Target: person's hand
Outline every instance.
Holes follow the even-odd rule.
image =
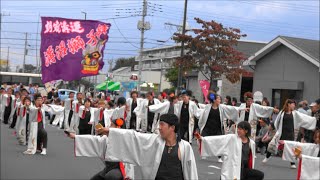
[[[200,141],[202,140],[202,137],[199,132],[195,132],[194,134],[196,139]]]
[[[295,157],[301,159],[302,158],[301,147],[299,146],[295,148],[292,148],[293,153]],[[299,153],[298,151],[297,153],[296,148],[301,150],[300,151]]]
[[[245,108],[245,111],[248,112],[250,111],[250,108]]]
[[[72,139],[75,139],[75,133],[69,133],[69,137]]]
[[[88,122],[88,124],[92,125],[93,123],[92,122]]]
[[[109,133],[109,128],[105,127],[106,128],[95,129],[97,134],[106,135],[110,134]]]
[[[273,112],[275,113],[279,113],[279,109],[274,108]]]

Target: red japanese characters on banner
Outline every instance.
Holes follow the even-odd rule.
[[[104,65],[103,58],[105,45],[108,40],[108,34],[111,24],[92,20],[81,20],[52,17],[42,17],[41,45],[40,52],[42,63],[42,79],[43,83],[49,82],[53,80],[59,80],[61,79],[65,81],[78,80],[86,76],[97,75]]]
[[[68,23],[65,21],[61,21],[60,23],[57,19],[55,22],[51,21],[46,21],[45,28],[44,34],[45,33],[69,33],[74,32],[79,33],[83,33],[84,31],[83,27],[81,25],[80,21],[72,21]]]
[[[85,43],[85,41],[80,36],[76,36],[76,38],[72,38],[69,40],[67,40],[67,49],[64,42],[65,41],[61,41],[59,45],[55,47],[55,51],[52,50],[52,46],[50,46],[46,49],[45,56],[45,62],[49,62],[44,64],[48,68],[51,64],[56,62],[56,57],[59,61],[60,60],[65,56],[67,55],[67,50],[71,53],[74,54],[80,50],[80,49],[84,50],[86,44],[89,44],[93,46],[96,46],[101,35],[106,35],[109,29],[109,27],[105,24],[101,25],[100,23],[96,29],[97,30],[91,29],[90,32],[85,36],[90,39]],[[68,30],[69,26],[64,20],[61,24],[57,21],[53,23],[51,22],[53,21],[47,21],[46,25],[45,26],[46,28],[44,33],[52,32],[58,32],[56,33],[65,32],[76,32],[80,33],[84,31],[83,30],[79,21],[71,22],[69,23],[72,28]]]
[[[202,91],[205,98],[205,102],[209,102],[208,98],[207,98],[210,86],[210,83],[208,81],[204,80],[200,80],[199,83]]]

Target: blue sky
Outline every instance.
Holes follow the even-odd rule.
[[[103,1],[25,1],[3,0],[1,2],[2,23],[1,36],[1,59],[7,59],[7,47],[10,46],[10,65],[12,68],[17,65],[21,65],[23,61],[23,55],[25,32],[28,32],[28,55],[25,60],[29,64],[36,64],[40,59],[39,55],[40,35],[41,28],[38,22],[41,16],[48,16],[81,19],[84,19],[84,14],[80,11],[87,12],[87,19],[98,20],[111,23],[112,25],[109,35],[110,37],[106,47],[104,60],[134,56],[138,55],[140,36],[140,32],[137,28],[137,23],[141,18],[139,15],[142,8],[142,0],[138,0],[124,1],[120,0],[116,1],[107,0]],[[320,39],[319,30],[319,1],[291,1],[287,0],[279,1],[231,1],[213,0],[209,1],[189,0],[188,7],[188,26],[191,28],[199,27],[192,18],[197,17],[207,20],[214,20],[230,27],[240,28],[243,33],[247,34],[245,40],[260,41],[267,42],[279,35],[283,35],[311,39]],[[151,23],[151,29],[145,33],[145,48],[153,48],[175,44],[171,39],[172,35],[177,29],[174,27],[165,25],[165,23],[182,24],[184,0],[170,1],[158,0],[148,2],[148,15],[145,19]],[[106,65],[104,71],[108,70]]]

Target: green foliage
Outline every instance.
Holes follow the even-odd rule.
[[[115,63],[115,65],[112,70],[114,70],[118,69],[122,67],[135,67],[133,66],[138,64],[139,63],[135,61],[135,57],[130,57],[128,58],[118,58]]]

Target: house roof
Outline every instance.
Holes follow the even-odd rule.
[[[319,48],[320,42],[319,40],[317,40],[303,39],[299,38],[283,36],[280,36],[284,39],[301,50],[302,51],[303,51],[310,56],[314,58],[318,61],[319,61],[319,52],[320,46]]]
[[[127,67],[121,67],[113,71],[112,73],[117,74],[115,73],[120,73],[125,70],[130,69],[132,68],[129,66]]]
[[[258,51],[246,61],[245,60],[244,65],[256,65],[256,61],[257,61],[276,48],[281,45],[284,45],[315,65],[319,67],[319,53],[320,53],[319,49],[320,41],[318,40],[314,40],[291,37],[283,36],[278,36],[261,49]]]

